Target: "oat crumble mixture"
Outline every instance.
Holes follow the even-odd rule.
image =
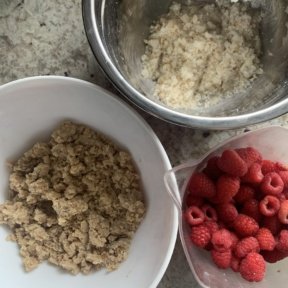
[[[162,16],[159,20],[150,27],[150,36],[145,40],[146,48],[145,53],[142,57],[142,76],[147,79],[151,79],[155,83],[154,92],[154,97],[166,105],[173,108],[188,110],[206,107],[210,107],[228,97],[245,90],[262,72],[260,31],[261,13],[256,9],[251,9],[251,3],[244,1],[218,0],[214,4],[198,5],[191,3],[186,6],[178,3],[173,3],[167,14]]]
[[[86,126],[66,121],[54,130],[48,143],[37,143],[28,151],[13,165],[9,180],[12,195],[11,199],[0,205],[0,224],[7,224],[12,230],[9,240],[17,241],[26,271],[31,271],[45,260],[62,268],[73,274],[82,273],[86,274],[105,267],[109,271],[116,269],[128,256],[128,250],[133,236],[145,214],[145,207],[138,174],[135,168],[130,154],[120,149],[112,142]]]

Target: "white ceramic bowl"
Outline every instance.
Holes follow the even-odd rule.
[[[250,146],[254,147],[262,154],[263,158],[284,163],[288,163],[288,151],[287,147],[288,137],[288,129],[277,126],[273,126],[253,131],[234,137],[215,147],[200,159],[196,160],[192,160],[186,163],[180,165],[167,172],[165,176],[165,182],[169,191],[179,210],[179,231],[181,240],[187,260],[193,274],[201,287],[206,288],[273,288],[286,288],[288,281],[288,257],[276,263],[272,264],[267,263],[265,277],[261,282],[253,283],[244,280],[239,274],[234,272],[230,269],[222,270],[217,268],[211,259],[209,252],[198,248],[193,245],[190,240],[190,229],[187,223],[183,220],[182,213],[183,215],[182,203],[188,182],[193,172],[204,165],[211,156],[220,155],[226,149],[232,149]]]
[[[0,87],[0,202],[4,201],[8,194],[8,170],[5,163],[16,159],[36,141],[45,140],[53,129],[60,121],[68,119],[88,125],[111,138],[130,151],[140,172],[143,184],[147,207],[147,213],[133,239],[128,258],[116,271],[108,273],[103,270],[87,276],[80,275],[74,276],[61,272],[57,267],[44,263],[35,270],[29,273],[24,272],[17,245],[4,239],[10,232],[0,225],[0,286],[7,288],[49,288],[53,287],[70,288],[116,288],[151,288],[157,286],[167,267],[173,251],[177,234],[177,212],[167,194],[163,181],[163,174],[171,167],[167,156],[157,137],[143,119],[127,105],[106,91],[99,87],[84,81],[62,77],[47,76],[29,78],[13,82]]]

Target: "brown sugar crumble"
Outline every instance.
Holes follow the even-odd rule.
[[[128,256],[128,250],[133,236],[145,214],[145,209],[139,176],[134,166],[130,154],[120,149],[112,142],[86,126],[67,121],[61,124],[52,134],[48,143],[37,143],[28,151],[13,165],[9,183],[13,197],[0,206],[0,224],[6,224],[13,230],[9,239],[18,243],[26,272],[31,271],[45,260],[62,268],[73,274],[82,273],[86,274],[105,267],[109,271],[116,269]]]

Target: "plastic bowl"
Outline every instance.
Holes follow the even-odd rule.
[[[218,269],[211,259],[209,252],[198,248],[193,245],[190,240],[189,233],[190,229],[186,221],[183,221],[183,213],[182,204],[188,182],[193,172],[198,169],[201,169],[208,159],[212,156],[221,154],[225,149],[232,148],[241,148],[251,146],[259,150],[263,158],[281,162],[288,163],[288,151],[287,147],[288,135],[288,130],[282,127],[274,126],[249,132],[233,138],[217,146],[206,154],[201,158],[197,160],[192,160],[187,163],[178,166],[166,173],[164,178],[167,189],[178,209],[179,221],[179,233],[186,257],[192,272],[201,287],[210,288],[269,288],[273,287],[282,288],[287,287],[288,279],[288,258],[273,264],[267,263],[267,268],[265,277],[261,282],[253,283],[244,280],[239,274],[234,272],[230,269],[224,270]]]
[[[73,276],[60,270],[56,267],[44,263],[30,273],[25,273],[22,265],[18,247],[15,243],[4,240],[10,232],[0,225],[0,263],[1,287],[10,288],[20,287],[25,288],[51,288],[52,285],[63,288],[92,288],[99,287],[112,288],[116,287],[135,288],[156,288],[167,267],[173,252],[177,234],[177,212],[170,197],[167,197],[163,176],[166,171],[171,168],[168,158],[160,142],[152,130],[140,116],[127,105],[102,88],[84,81],[63,77],[46,76],[44,77],[35,77],[16,81],[0,87],[0,204],[8,197],[8,183],[9,171],[6,163],[17,159],[37,141],[46,140],[55,126],[66,119],[85,124],[109,137],[131,153],[140,174],[146,201],[147,211],[145,217],[133,238],[128,257],[117,270],[110,272],[103,270],[87,275],[81,275]]]

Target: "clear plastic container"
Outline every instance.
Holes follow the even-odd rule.
[[[189,227],[182,217],[183,213],[182,204],[184,198],[187,185],[191,175],[196,170],[203,168],[207,160],[212,156],[221,154],[225,149],[232,148],[241,148],[251,146],[259,150],[264,158],[285,163],[288,163],[288,129],[276,126],[272,126],[243,134],[232,138],[217,146],[206,154],[201,159],[195,160],[191,160],[172,169],[165,174],[164,179],[167,189],[178,209],[179,219],[179,232],[184,251],[190,267],[196,279],[201,286],[207,288],[249,288],[253,287],[258,288],[281,288],[288,287],[288,258],[273,264],[267,263],[265,277],[261,282],[253,283],[244,280],[239,273],[235,273],[230,269],[223,270],[216,267],[212,261],[209,252],[194,246],[189,239]]]

